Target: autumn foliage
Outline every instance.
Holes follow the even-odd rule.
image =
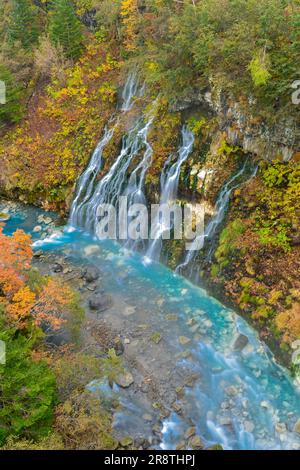
[[[65,312],[72,303],[74,299],[74,294],[68,286],[59,285],[57,281],[50,278],[41,278],[40,282],[38,286],[30,287],[29,283],[31,270],[32,270],[31,264],[33,255],[31,246],[30,237],[20,230],[17,230],[12,237],[5,236],[0,226],[0,302],[4,307],[6,321],[11,325],[19,329],[23,329],[32,324],[43,327],[45,331],[59,329],[65,321]]]
[[[137,23],[138,9],[137,0],[123,0],[121,3],[121,13],[122,21],[124,29],[125,41],[125,47],[128,51],[132,51],[136,49],[137,29]]]

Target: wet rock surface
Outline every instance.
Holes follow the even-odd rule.
[[[100,293],[94,293],[89,299],[89,306],[91,310],[99,312],[102,312],[108,309],[109,309],[113,302],[111,296]]]

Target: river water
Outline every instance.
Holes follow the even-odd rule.
[[[122,297],[137,308],[133,322],[139,324],[139,312],[147,312],[148,320],[164,338],[158,346],[160,354],[154,357],[146,357],[144,361],[157,361],[157,368],[161,367],[160,361],[170,356],[164,367],[169,369],[170,377],[175,370],[188,369],[195,378],[192,385],[187,386],[178,412],[174,411],[162,423],[162,438],[159,446],[164,449],[175,449],[187,429],[193,424],[206,445],[220,443],[226,449],[300,449],[300,436],[292,431],[300,415],[300,395],[287,370],[277,364],[272,354],[246,321],[201,289],[159,263],[145,263],[143,257],[130,251],[114,242],[97,240],[86,233],[66,227],[63,233],[38,241],[40,234],[34,232],[35,248],[59,252],[66,249],[76,259],[96,265],[102,270],[105,291],[112,296]],[[43,212],[30,207],[13,211],[4,231],[9,235],[18,227],[30,233],[37,224],[37,218]],[[123,409],[115,418],[115,427],[135,425],[140,413],[139,404],[130,402],[130,397],[122,394]],[[242,333],[249,339],[239,348],[236,341]],[[170,321],[170,317],[178,318],[176,322]]]

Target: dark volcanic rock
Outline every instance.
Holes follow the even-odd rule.
[[[100,312],[105,310],[109,308],[112,304],[112,299],[110,296],[103,294],[99,293],[95,293],[90,297],[89,301],[89,305],[90,309],[96,311]]]

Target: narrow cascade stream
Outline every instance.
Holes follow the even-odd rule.
[[[186,161],[192,150],[194,142],[194,135],[187,127],[183,127],[182,132],[182,144],[178,151],[178,156],[175,162],[171,164],[173,157],[172,154],[166,163],[161,176],[160,186],[161,190],[160,205],[167,205],[171,206],[176,200],[178,188],[181,166]],[[162,247],[162,240],[164,232],[172,230],[172,220],[166,225],[161,219],[161,218],[159,213],[154,221],[154,225],[152,228],[155,235],[147,250],[145,258],[148,261],[159,261]]]
[[[216,234],[224,221],[227,211],[229,205],[230,197],[233,191],[245,182],[243,178],[246,174],[246,181],[252,179],[257,174],[257,167],[251,169],[249,174],[249,166],[246,160],[241,169],[224,184],[218,196],[215,206],[215,213],[206,226],[203,234],[200,235],[201,238],[200,243],[207,251],[205,255],[205,260],[210,261],[212,256],[214,247],[213,242]],[[192,249],[187,252],[184,261],[176,267],[176,272],[178,273],[185,272],[186,268],[190,268],[189,277],[194,276],[192,275],[193,269],[193,262],[198,255],[198,251]],[[194,245],[199,243],[199,237],[193,241]],[[242,178],[242,183],[240,180]]]

